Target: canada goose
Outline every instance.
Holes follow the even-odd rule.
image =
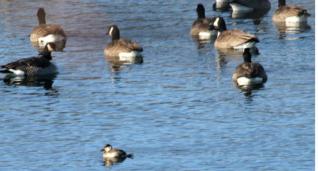
[[[251,56],[250,49],[248,48],[246,48],[243,54],[244,62],[237,67],[232,77],[232,80],[239,86],[250,86],[259,85],[265,83],[267,80],[267,76],[265,71],[261,64],[257,63],[253,63],[251,60]]]
[[[137,57],[140,57],[143,50],[143,48],[138,44],[137,43],[130,40],[120,38],[120,32],[117,26],[116,25],[112,25],[108,28],[107,35],[108,35],[112,37],[112,41],[108,44],[104,50],[104,53],[106,57],[120,57],[118,58],[122,61],[135,61],[136,56]]]
[[[198,36],[199,39],[204,40],[206,39],[210,39],[213,34],[213,30],[211,26],[212,26],[214,18],[206,18],[205,13],[205,9],[203,5],[202,4],[198,4],[196,9],[198,18],[193,22],[190,34],[193,36]]]
[[[0,72],[5,73],[11,73],[15,75],[16,76],[41,76],[45,75],[56,74],[57,73],[57,69],[55,65],[54,64],[50,62],[52,58],[51,53],[55,49],[55,45],[52,43],[48,43],[45,47],[43,52],[42,52],[38,55],[40,56],[21,59],[1,66],[2,70],[0,70]]]
[[[213,24],[214,28],[218,31],[218,34],[214,44],[216,48],[221,49],[225,48],[232,49],[242,49],[255,47],[255,44],[259,42],[258,38],[254,35],[249,34],[239,30],[228,30],[226,29],[226,25],[224,19],[221,17],[217,17],[214,22]]]
[[[275,12],[272,18],[273,21],[279,23],[285,23],[286,26],[299,26],[302,24],[307,24],[307,17],[310,16],[306,9],[303,8],[298,6],[287,6],[285,0],[278,0],[278,8]]]
[[[67,38],[65,33],[61,26],[60,25],[52,24],[46,24],[45,13],[44,8],[39,8],[37,12],[37,14],[39,25],[33,28],[33,29],[30,35],[30,40],[33,46],[38,46],[41,51],[43,47],[44,48],[46,44],[50,43],[54,43],[56,47],[54,51],[63,51],[64,48],[66,43]]]
[[[118,163],[123,161],[127,158],[133,158],[133,154],[128,154],[124,151],[120,149],[114,148],[109,144],[106,144],[101,150],[103,153],[103,158],[107,165],[111,165],[115,163]]]

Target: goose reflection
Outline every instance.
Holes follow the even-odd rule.
[[[302,25],[294,26],[288,26],[284,23],[278,22],[274,22],[274,26],[275,25],[278,32],[282,35],[286,33],[292,34],[296,34],[305,32],[311,29],[311,27],[306,23],[300,24]]]
[[[127,59],[123,59],[119,57],[105,57],[109,65],[111,71],[114,72],[118,72],[134,64],[142,64],[143,62],[143,56],[135,56],[137,57]]]
[[[17,76],[12,74],[8,74],[3,78],[3,82],[7,85],[12,86],[23,86],[38,87],[42,87],[46,90],[51,90],[54,88],[52,88],[54,81],[55,77],[56,79],[56,73],[55,75],[41,76]]]

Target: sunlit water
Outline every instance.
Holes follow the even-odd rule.
[[[48,23],[59,23],[63,26],[68,36],[66,52],[54,53],[54,61],[59,69],[59,74],[53,81],[52,86],[35,84],[22,84],[18,85],[0,82],[0,157],[0,170],[105,170],[100,150],[104,144],[109,143],[134,154],[134,159],[128,159],[122,163],[111,167],[111,170],[312,170],[314,165],[314,0],[291,0],[287,2],[305,6],[312,15],[309,19],[310,30],[298,34],[288,33],[279,33],[270,19],[277,5],[275,0],[270,11],[259,25],[254,25],[251,19],[231,19],[229,13],[212,13],[212,1],[199,1],[206,5],[207,16],[218,15],[224,16],[229,28],[239,28],[257,35],[261,41],[258,45],[261,54],[252,59],[261,63],[266,70],[269,78],[264,88],[256,90],[247,96],[233,85],[231,77],[236,66],[243,60],[239,57],[229,57],[221,58],[210,43],[199,49],[197,44],[189,35],[191,24],[196,17],[195,8],[198,1],[126,1],[122,0],[110,1],[95,0],[71,1],[12,1],[0,0],[0,63],[3,64],[21,58],[38,54],[31,46],[28,36],[37,22],[35,15],[37,8],[41,6],[46,8]],[[139,42],[144,48],[144,63],[137,65],[121,65],[118,71],[113,71],[110,63],[106,61],[103,55],[103,49],[110,39],[106,37],[106,27],[111,24],[117,24],[121,30],[121,35]]]

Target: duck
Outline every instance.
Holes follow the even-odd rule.
[[[39,8],[37,12],[37,16],[39,25],[33,28],[33,29],[30,35],[30,40],[33,46],[38,46],[40,50],[46,45],[49,43],[54,43],[56,47],[54,51],[62,51],[65,47],[67,39],[67,37],[63,29],[60,25],[54,24],[46,24],[45,12],[44,8]]]
[[[254,35],[249,34],[240,30],[227,30],[225,21],[224,21],[223,17],[217,17],[214,22],[213,25],[214,29],[218,31],[217,37],[214,43],[214,46],[218,49],[234,49],[243,50],[246,48],[255,48],[255,44],[259,42],[258,38]]]
[[[214,8],[219,9],[225,9],[231,7],[233,13],[237,13],[235,14],[242,13],[246,13],[255,12],[264,11],[268,12],[270,10],[271,6],[271,4],[269,0],[216,0],[214,7]]]
[[[119,29],[117,25],[111,25],[110,27],[109,25],[106,35],[107,35],[111,36],[112,40],[111,42],[107,44],[107,45],[104,49],[104,55],[107,57],[119,57],[119,60],[124,61],[133,61],[137,58],[142,56],[141,52],[143,51],[143,48],[137,43],[133,41],[126,39],[121,38]]]
[[[278,9],[277,9],[272,17],[272,20],[277,23],[283,23],[287,26],[292,26],[290,27],[297,26],[295,27],[305,24],[307,24],[307,19],[310,15],[307,10],[299,6],[291,5],[286,5],[286,0],[278,0]]]
[[[51,52],[55,50],[55,44],[51,43],[49,43],[45,46],[44,51],[43,51],[37,56],[33,57],[25,58],[0,66],[1,69],[0,72],[3,73],[13,74],[15,76],[22,76],[20,77],[29,76],[42,76],[54,74],[57,74],[57,67],[52,63],[51,62],[52,59]]]
[[[197,19],[193,22],[192,27],[190,33],[193,36],[197,37],[201,40],[210,39],[213,34],[213,30],[211,26],[213,23],[214,18],[206,18],[205,13],[205,9],[203,5],[204,4],[198,4],[196,9],[197,15]]]
[[[101,150],[103,153],[103,159],[107,165],[111,165],[117,163],[119,163],[123,161],[127,158],[133,158],[133,154],[128,154],[123,150],[111,147],[113,146],[109,144],[106,144]]]
[[[255,86],[264,84],[267,80],[267,75],[262,65],[258,63],[255,63],[251,61],[251,57],[250,48],[246,48],[245,50],[244,48],[243,56],[244,62],[236,67],[236,69],[232,76],[232,80],[240,87],[245,86]]]

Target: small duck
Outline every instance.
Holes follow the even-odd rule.
[[[232,80],[239,86],[255,86],[264,84],[267,80],[267,76],[265,71],[262,65],[258,63],[253,63],[251,60],[251,56],[250,49],[248,48],[246,48],[243,54],[244,62],[237,67],[232,77]]]
[[[214,29],[218,30],[218,34],[214,44],[215,47],[219,49],[235,49],[242,50],[242,51],[246,48],[255,48],[255,44],[259,42],[258,38],[254,35],[249,34],[240,30],[227,30],[225,22],[223,18],[224,17],[217,17],[213,23]]]
[[[45,46],[44,51],[40,52],[39,56],[27,58],[24,58],[1,66],[1,68],[0,72],[5,73],[10,73],[15,75],[16,76],[42,76],[46,75],[57,74],[57,67],[52,63],[51,62],[52,58],[51,53],[55,48],[55,44],[51,43],[49,43]]]
[[[107,57],[120,57],[118,58],[122,61],[135,61],[136,58],[141,56],[141,52],[143,51],[143,48],[138,44],[137,43],[130,40],[120,38],[120,32],[118,27],[116,26],[118,25],[110,25],[106,34],[112,37],[112,42],[109,43],[104,50],[104,55]]]
[[[56,47],[54,51],[63,51],[63,48],[64,50],[67,39],[67,37],[63,29],[60,25],[54,24],[46,24],[45,13],[45,12],[44,8],[39,8],[37,14],[39,25],[33,28],[33,29],[30,35],[30,40],[32,44],[32,45],[37,46],[41,49],[46,45],[49,43],[54,43]]]
[[[211,27],[213,23],[214,19],[215,18],[206,18],[205,13],[205,9],[203,5],[202,4],[198,4],[196,9],[198,18],[193,22],[192,27],[190,33],[192,36],[196,36],[201,40],[203,40],[210,39],[214,32],[213,31],[213,27]]]
[[[109,144],[106,144],[103,149],[100,150],[103,152],[103,158],[106,164],[107,165],[111,165],[117,163],[123,162],[126,158],[133,158],[133,154],[128,154],[124,151],[120,149],[114,148]]]
[[[286,5],[286,0],[278,0],[278,8],[275,12],[272,18],[273,21],[277,23],[283,23],[288,27],[297,27],[302,25],[307,24],[307,19],[310,15],[307,11],[307,10],[301,7],[297,6],[291,6]]]

